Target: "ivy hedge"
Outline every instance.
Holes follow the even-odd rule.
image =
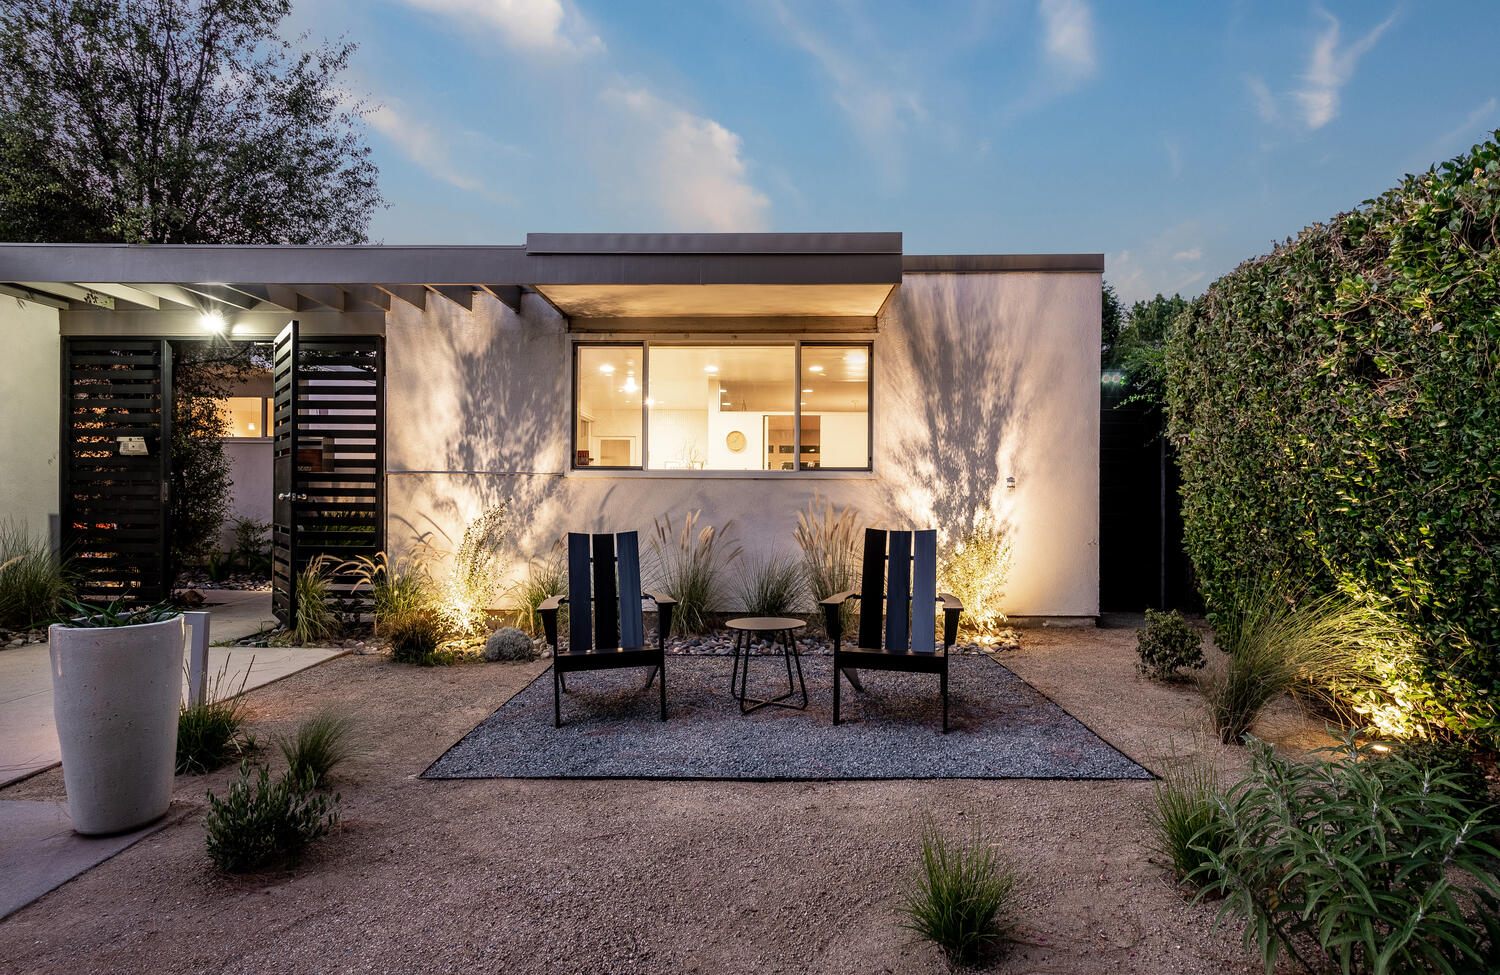
[[[1186,540],[1210,612],[1227,609],[1237,588],[1275,566],[1288,572],[1293,586],[1345,593],[1390,608],[1415,635],[1415,651],[1386,662],[1388,701],[1411,721],[1408,731],[1446,730],[1496,741],[1500,734],[1500,374],[1500,136],[1491,139],[1324,224],[1318,224],[1214,282],[1176,322],[1165,357],[1170,436],[1180,455]]]

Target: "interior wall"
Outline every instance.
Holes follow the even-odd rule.
[[[60,401],[60,352],[59,311],[51,307],[0,295],[0,344],[6,351],[6,377],[0,385],[0,517],[25,526],[33,534],[50,539],[59,501]]]
[[[868,522],[889,527],[937,527],[950,533],[986,511],[1009,530],[1014,557],[1004,610],[1018,616],[1095,616],[1098,611],[1099,273],[1092,273],[909,274],[887,306],[873,343],[874,471],[770,478],[763,474],[687,476],[673,472],[570,472],[570,353],[565,321],[539,297],[527,295],[520,315],[487,295],[476,294],[472,314],[437,300],[424,312],[395,302],[387,322],[388,543],[397,551],[424,538],[440,548],[455,548],[467,522],[492,502],[511,500],[515,574],[528,556],[545,555],[566,531],[641,530],[646,548],[655,523],[668,515],[679,529],[687,512],[701,509],[701,523],[726,527],[751,559],[772,552],[796,553],[792,533],[797,517],[817,496],[858,507]],[[741,426],[751,444],[760,433]],[[709,446],[723,435],[710,426]]]

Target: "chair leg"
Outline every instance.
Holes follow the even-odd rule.
[[[833,712],[833,724],[836,726],[840,724],[840,701],[841,691],[840,687],[841,681],[841,670],[839,664],[839,655],[835,649],[834,660]]]
[[[555,659],[553,668],[554,672],[554,728],[561,728],[560,711],[560,703],[561,673],[557,666]]]
[[[666,683],[664,660],[658,666],[660,680],[660,720],[664,722],[667,718],[666,705]]]
[[[648,680],[642,688],[643,692],[649,689],[652,685],[661,669],[661,665],[654,665],[648,677]]]
[[[948,671],[946,658],[940,675],[942,706],[942,733],[947,734],[949,730],[949,725],[948,716],[949,712]]]
[[[564,677],[562,677],[561,672],[558,672],[558,679],[563,693],[567,693],[566,682]]]

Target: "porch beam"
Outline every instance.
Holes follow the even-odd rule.
[[[80,283],[80,287],[106,294],[142,307],[154,310],[159,310],[161,300],[158,296],[134,287],[121,284],[102,282],[92,282],[88,283]]]
[[[210,283],[186,283],[181,286],[187,291],[242,310],[249,310],[257,303],[256,299],[233,290],[223,285]]]
[[[114,297],[76,284],[63,282],[16,281],[16,284],[24,288],[51,294],[63,298],[98,307],[113,309],[115,305]]]
[[[347,310],[348,295],[342,288],[331,285],[298,284],[293,286],[295,291],[302,296],[329,308],[339,311]]]
[[[377,307],[384,311],[388,311],[391,303],[391,298],[389,294],[374,286],[366,284],[344,286],[350,298],[357,302]]]
[[[460,286],[444,285],[427,285],[428,289],[467,310],[472,310],[472,300],[473,290],[471,286],[464,285]]]
[[[69,302],[48,294],[41,293],[28,288],[4,284],[0,284],[0,294],[28,301],[61,310],[67,309],[71,306]]]
[[[153,295],[164,301],[168,301],[178,305],[197,310],[201,310],[204,303],[202,298],[189,292],[175,284],[149,283],[141,283],[133,286],[145,292]]]
[[[425,311],[427,290],[421,285],[391,284],[375,284],[376,288],[395,298],[399,299],[416,308]]]
[[[479,286],[519,315],[521,311],[521,297],[524,289],[518,285],[508,285],[487,284]]]

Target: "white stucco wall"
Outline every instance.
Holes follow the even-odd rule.
[[[220,549],[232,550],[236,540],[234,519],[244,517],[268,525],[272,519],[273,488],[273,441],[268,438],[245,438],[224,440],[225,453],[230,465],[232,482],[228,515],[220,533]]]
[[[50,518],[58,513],[60,418],[60,347],[58,311],[50,307],[0,295],[0,347],[6,351],[5,371],[0,381],[0,519],[8,518],[25,525],[31,533],[46,538],[50,536]]]
[[[523,318],[485,294],[476,294],[472,313],[435,300],[425,313],[396,302],[387,321],[388,544],[397,551],[424,534],[442,547],[455,546],[465,523],[488,504],[508,496],[515,505],[518,555],[542,553],[567,530],[652,530],[654,518],[702,509],[705,524],[733,523],[734,535],[750,555],[772,550],[796,552],[791,530],[816,491],[839,506],[854,503],[869,523],[891,527],[950,527],[987,507],[1010,531],[1015,559],[1003,609],[1014,616],[1094,616],[1098,611],[1099,274],[1008,273],[908,275],[887,308],[874,341],[874,473],[842,476],[687,475],[674,472],[568,473],[570,412],[569,338],[561,318],[537,297],[527,295]]]

